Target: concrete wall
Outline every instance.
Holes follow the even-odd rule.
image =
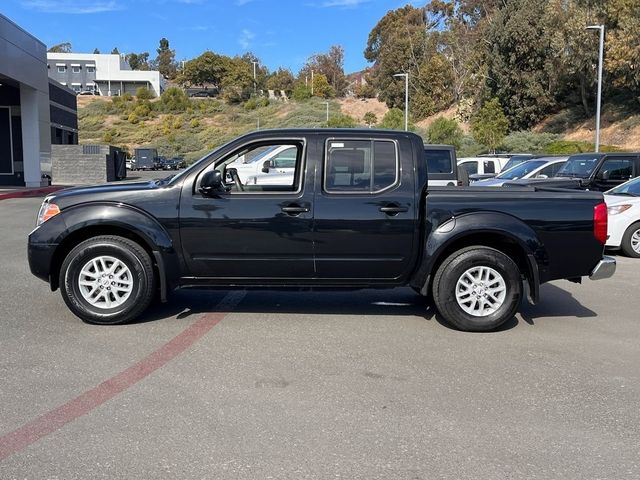
[[[115,165],[113,161],[113,153],[118,149],[107,145],[52,145],[52,180],[54,184],[63,185],[76,185],[102,183],[116,180]]]
[[[19,104],[11,107],[11,116],[20,116],[22,152],[22,165],[14,165],[14,173],[1,175],[0,184],[14,184],[16,181],[29,187],[40,186],[42,182],[42,171],[47,172],[50,164],[50,119],[46,48],[44,44],[29,34],[6,17],[0,14],[0,83],[5,83],[12,88],[19,90]]]

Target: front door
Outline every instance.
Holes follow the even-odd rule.
[[[307,279],[313,276],[312,210],[313,174],[306,178],[306,148],[304,139],[277,140],[249,144],[216,161],[202,171],[194,182],[184,182],[180,210],[180,232],[184,256],[191,276],[238,280],[253,284],[260,279],[282,279],[284,284],[297,279]],[[289,174],[279,174],[278,178],[265,166],[265,171],[259,170],[256,178],[252,178],[251,184],[244,184],[233,165],[250,164],[252,159],[270,149],[287,146],[295,150],[295,169]],[[228,184],[229,192],[207,197],[199,193],[199,182],[207,171],[214,168],[220,171]]]
[[[370,140],[333,138],[325,141],[322,168],[318,168],[314,210],[314,231],[316,274],[319,279],[333,283],[361,281],[365,283],[381,281],[397,280],[410,271],[413,262],[416,210],[413,187],[413,166],[411,162],[400,169],[401,156],[411,159],[413,155],[410,143],[405,144],[389,139]]]

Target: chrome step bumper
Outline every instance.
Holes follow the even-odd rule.
[[[596,266],[589,276],[590,280],[600,280],[612,277],[614,275],[616,268],[616,262],[615,258],[608,256],[604,256],[602,260]]]

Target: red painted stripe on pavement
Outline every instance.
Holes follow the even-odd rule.
[[[31,189],[21,189],[7,192],[3,193],[0,193],[0,200],[38,196],[45,195],[49,194],[67,187],[61,186],[51,186],[49,187],[43,187]]]
[[[183,352],[206,334],[227,315],[223,313],[211,313],[203,316],[171,340],[137,363],[88,391],[11,432],[0,437],[0,461],[34,443],[101,405],[140,381],[158,369]]]

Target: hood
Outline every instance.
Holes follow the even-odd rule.
[[[640,204],[640,197],[635,197],[626,195],[622,195],[608,194],[604,193],[604,200],[608,206],[613,206],[621,204],[629,204],[636,205]]]
[[[62,209],[78,203],[89,202],[97,202],[102,201],[131,203],[131,200],[145,196],[150,192],[154,191],[162,187],[165,183],[155,180],[150,181],[129,181],[72,187],[57,191],[51,195],[47,196],[45,200],[58,205]]]
[[[506,180],[495,178],[487,178],[489,179],[480,180],[475,182],[471,184],[471,186],[484,187],[498,187],[503,185],[505,181]]]

